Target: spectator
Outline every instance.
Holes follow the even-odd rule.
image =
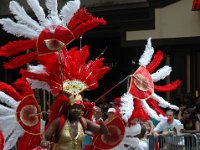
[[[174,112],[171,110],[167,110],[166,113],[167,120],[166,121],[162,121],[158,123],[158,124],[154,129],[154,133],[156,136],[160,135],[164,135],[164,136],[168,135],[172,135],[174,132],[173,130],[176,125],[180,125],[181,123],[179,120],[175,119],[174,118]]]
[[[152,121],[150,120],[146,120],[148,121],[139,121],[146,127],[147,133],[147,135],[152,135],[154,132],[154,126]]]
[[[163,142],[159,141],[159,145],[160,147],[164,146],[162,145],[164,141],[165,138],[166,141],[165,142],[173,147],[175,146],[175,148],[180,149],[178,148],[182,149],[184,143],[184,139],[182,138],[178,139],[174,138],[172,140],[172,137],[168,137],[166,136],[171,136],[175,134],[175,130],[174,132],[176,126],[181,125],[181,122],[179,120],[175,119],[174,118],[174,112],[172,110],[168,110],[167,109],[166,114],[167,119],[160,122],[158,124],[154,129],[154,134],[156,137],[160,136],[159,140],[163,140],[161,141]],[[173,142],[171,141],[174,140]]]
[[[139,140],[140,139],[139,143],[136,148],[136,150],[149,150],[149,146],[147,138],[147,130],[145,125],[141,124],[141,132],[138,136]]]
[[[200,122],[196,117],[192,117],[192,112],[188,109],[190,108],[186,108],[184,109],[183,109],[181,114],[182,116],[181,121],[184,126],[184,129],[182,129],[182,133],[199,133],[200,131]]]
[[[146,127],[147,137],[149,141],[149,147],[150,149],[154,149],[155,145],[154,147],[155,143],[155,139],[153,135],[154,131],[154,125],[152,121],[151,120],[143,121],[141,120],[140,122]]]

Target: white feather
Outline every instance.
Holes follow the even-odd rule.
[[[0,105],[0,115],[6,115],[4,116],[10,115],[14,115],[15,113],[15,109],[13,109],[6,107],[2,105]]]
[[[72,0],[74,1],[70,0],[72,1],[68,1],[63,7],[60,11],[60,16],[62,19],[61,25],[65,25],[68,24],[68,23],[73,16],[75,12],[76,13],[80,7],[80,0]]]
[[[40,24],[45,27],[49,27],[51,25],[49,20],[45,17],[45,14],[43,9],[40,5],[38,1],[39,0],[27,0],[27,2],[32,9],[38,19]]]
[[[139,65],[143,66],[147,66],[150,62],[151,59],[154,52],[154,48],[152,46],[151,42],[151,38],[148,38],[147,44],[146,44],[144,52],[140,58],[139,61]]]
[[[146,112],[147,112],[150,117],[156,119],[156,120],[160,120],[160,118],[154,110],[150,108],[148,104],[147,105],[146,100],[141,100],[142,107],[143,107]]]
[[[22,136],[24,132],[21,128],[17,125],[14,130],[13,130],[11,135],[9,137],[5,143],[4,148],[4,150],[9,150],[13,148],[16,144],[18,140],[18,138]]]
[[[13,108],[17,108],[18,104],[13,98],[4,93],[5,92],[0,91],[0,100],[3,104],[4,103]]]
[[[134,124],[136,125],[131,125],[130,127],[126,126],[125,129],[125,135],[128,136],[135,136],[141,133],[141,125],[138,123]]]
[[[0,19],[0,24],[4,25],[3,26],[3,29],[7,32],[12,34],[18,37],[21,37],[22,36],[26,38],[32,39],[38,37],[38,33],[32,29],[24,25],[20,24],[18,24],[12,21],[11,19],[7,18],[2,18],[4,19]]]
[[[28,70],[31,72],[39,74],[48,74],[44,68],[46,68],[42,65],[38,65],[36,66],[30,65],[28,65]]]
[[[48,8],[49,12],[48,18],[50,18],[51,24],[58,25],[59,25],[61,21],[58,15],[58,10],[57,9],[58,3],[57,5],[57,0],[46,0],[46,7]]]
[[[172,70],[172,68],[168,66],[163,66],[165,67],[161,68],[157,71],[151,75],[152,78],[154,82],[156,82],[163,79],[169,75],[170,75],[170,74]]]
[[[125,133],[123,138],[120,144],[113,148],[112,150],[127,150],[128,148],[123,145],[129,145],[135,148],[136,148],[140,140],[136,137],[132,137],[137,135],[140,134],[141,130],[141,128],[140,124],[137,123],[136,125],[133,125],[129,127],[127,125],[125,128]]]
[[[159,104],[159,106],[164,107],[162,108],[167,108],[168,107],[172,109],[178,110],[179,109],[176,105],[172,105],[168,102],[166,101],[161,97],[154,93],[151,95],[151,98],[155,99]]]
[[[17,124],[16,117],[17,116],[13,115],[11,116],[0,116],[0,130],[1,130],[3,134],[5,139],[12,133],[12,131],[18,123]]]
[[[20,6],[18,2],[14,1],[11,1],[9,6],[11,13],[15,15],[15,17],[18,21],[20,23],[26,25],[36,31],[38,31],[38,35],[43,29],[43,27],[42,27],[34,20],[27,14],[23,7]]]
[[[120,113],[122,117],[125,122],[128,122],[128,120],[131,116],[134,109],[133,98],[133,97],[130,93],[126,93],[121,97],[121,101],[122,103],[119,109],[120,109]]]
[[[49,92],[51,91],[51,89],[49,85],[48,84],[48,83],[41,81],[35,80],[28,78],[26,78],[29,83],[30,84],[32,89],[43,89]]]

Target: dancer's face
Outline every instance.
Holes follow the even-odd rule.
[[[82,110],[83,106],[79,104],[72,104],[74,105],[70,106],[69,111],[69,115],[76,118],[79,118],[82,112]]]

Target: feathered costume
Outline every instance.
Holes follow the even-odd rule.
[[[110,68],[103,66],[103,58],[87,61],[89,54],[89,46],[84,46],[79,50],[75,47],[66,52],[66,46],[71,42],[79,37],[87,31],[105,23],[103,19],[95,18],[84,9],[80,9],[80,0],[69,1],[58,13],[57,6],[57,0],[46,0],[46,6],[49,12],[47,16],[37,0],[26,0],[37,18],[38,22],[32,19],[20,5],[15,1],[11,1],[9,7],[17,22],[8,18],[0,19],[0,23],[7,32],[20,37],[28,38],[28,40],[22,40],[10,42],[0,48],[0,55],[5,57],[16,56],[8,62],[3,64],[5,69],[11,69],[18,68],[34,60],[39,64],[35,66],[29,65],[28,70],[24,69],[20,71],[23,77],[15,83],[13,87],[3,83],[0,90],[0,100],[3,105],[0,105],[0,146],[6,150],[12,148],[18,140],[18,146],[19,150],[32,149],[40,143],[40,117],[41,113],[37,105],[32,89],[43,89],[48,91],[57,96],[50,110],[49,120],[49,124],[57,117],[61,115],[64,108],[70,101],[63,93],[64,92],[74,95],[78,94],[86,90],[95,90],[98,86],[98,82]],[[158,106],[167,107],[178,109],[176,106],[172,105],[156,94],[153,91],[166,92],[176,89],[180,85],[180,81],[178,80],[164,86],[157,86],[153,84],[171,73],[171,68],[167,66],[163,67],[155,73],[151,74],[158,66],[163,57],[162,51],[157,52],[152,61],[151,58],[154,52],[149,39],[144,53],[139,61],[140,66],[131,77],[131,83],[128,92],[123,95],[120,100],[121,105],[119,109],[121,116],[117,117],[112,121],[121,126],[122,130],[118,130],[117,126],[113,126],[111,122],[108,127],[111,134],[107,136],[103,135],[94,139],[102,140],[102,144],[94,143],[94,149],[107,149],[113,148],[109,142],[114,145],[116,149],[125,149],[124,144],[130,145],[133,140],[126,136],[139,134],[140,126],[131,123],[136,118],[147,120],[149,116],[159,120],[161,115],[165,114]],[[84,105],[86,110],[85,117],[91,118],[93,105],[87,101]],[[109,138],[115,138],[119,135],[118,141],[109,141]],[[107,147],[102,147],[102,145],[107,145]],[[126,128],[123,127],[126,123]]]
[[[161,97],[157,95],[154,91],[163,92],[168,92],[174,90],[180,86],[181,82],[180,80],[173,81],[173,82],[166,85],[160,86],[155,85],[154,83],[164,78],[169,75],[172,70],[170,66],[165,66],[154,73],[153,72],[159,65],[162,59],[163,59],[163,55],[162,51],[157,51],[152,60],[152,56],[154,52],[154,49],[151,44],[151,38],[149,38],[145,48],[144,52],[139,60],[140,67],[131,75],[131,79],[130,86],[127,93],[126,93],[116,100],[122,105],[119,107],[121,115],[126,124],[125,135],[121,143],[113,149],[117,150],[128,149],[124,145],[134,146],[139,142],[137,138],[130,137],[140,133],[141,128],[139,124],[135,123],[135,119],[137,119],[145,121],[150,119],[149,117],[153,118],[159,121],[164,118],[165,114],[160,107],[173,109],[178,110],[177,106],[173,105],[166,101]]]
[[[4,140],[0,142],[4,144],[4,150],[9,150],[16,145],[17,140],[18,142],[18,148],[21,150],[27,149],[31,149],[38,145],[40,142],[40,133],[41,135],[40,128],[41,115],[40,110],[38,104],[34,96],[34,94],[28,82],[24,79],[19,79],[14,83],[14,87],[2,82],[0,82],[0,103],[1,101],[0,110],[0,129],[3,135]]]
[[[21,73],[23,77],[14,84],[15,88],[4,83],[2,83],[1,89],[0,100],[3,105],[0,105],[1,118],[0,123],[0,146],[5,150],[10,149],[15,145],[18,139],[18,149],[23,150],[32,149],[39,145],[41,139],[40,122],[41,113],[37,105],[32,89],[44,89],[57,96],[53,104],[50,109],[49,120],[49,124],[57,117],[61,115],[63,108],[69,103],[69,99],[64,94],[64,92],[74,95],[78,94],[87,89],[92,90],[98,87],[98,80],[100,80],[110,68],[102,66],[104,59],[102,58],[87,61],[89,54],[89,46],[85,46],[79,50],[75,47],[66,52],[66,46],[71,42],[79,37],[87,31],[106,23],[103,18],[95,18],[85,9],[80,9],[80,0],[68,1],[58,13],[57,6],[57,0],[46,0],[45,3],[48,10],[48,15],[46,16],[43,9],[40,5],[38,0],[27,0],[27,2],[33,11],[38,21],[33,20],[19,4],[17,1],[11,1],[9,7],[17,22],[7,18],[0,19],[0,24],[2,24],[5,31],[19,37],[29,38],[26,40],[21,40],[10,42],[0,48],[0,56],[9,57],[16,56],[4,64],[4,69],[14,69],[29,63],[34,59],[39,64],[35,67],[30,65],[28,70],[22,69]],[[85,101],[84,106],[85,111],[84,116],[89,119],[92,118],[93,104]],[[20,94],[17,90],[20,90]]]
[[[49,57],[48,55],[44,55],[52,52],[53,51],[58,51],[62,49],[66,49],[66,45],[79,37],[87,31],[93,29],[99,25],[103,25],[106,23],[104,19],[100,18],[96,18],[91,15],[86,9],[80,9],[80,0],[76,0],[67,2],[60,11],[59,14],[57,8],[57,0],[46,0],[46,6],[48,9],[49,13],[46,18],[46,16],[43,9],[40,5],[38,0],[27,0],[28,5],[30,6],[33,11],[39,22],[33,20],[19,4],[19,3],[15,1],[11,1],[9,7],[11,12],[14,16],[17,22],[15,22],[9,18],[0,19],[0,24],[2,24],[5,31],[14,35],[20,37],[28,38],[30,40],[22,40],[10,42],[4,46],[0,47],[0,56],[8,57],[13,56],[19,53],[24,52],[25,54],[12,58],[8,63],[4,63],[4,69],[13,69],[19,67],[28,63],[33,60],[37,60],[42,57]],[[30,49],[32,51],[26,51]]]

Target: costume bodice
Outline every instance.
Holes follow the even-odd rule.
[[[78,132],[75,138],[72,138],[70,134],[69,122],[66,120],[64,125],[62,129],[61,130],[59,138],[57,143],[55,143],[54,148],[54,150],[82,150],[82,149],[81,145],[84,137],[84,133],[82,125],[79,120],[78,125]]]

